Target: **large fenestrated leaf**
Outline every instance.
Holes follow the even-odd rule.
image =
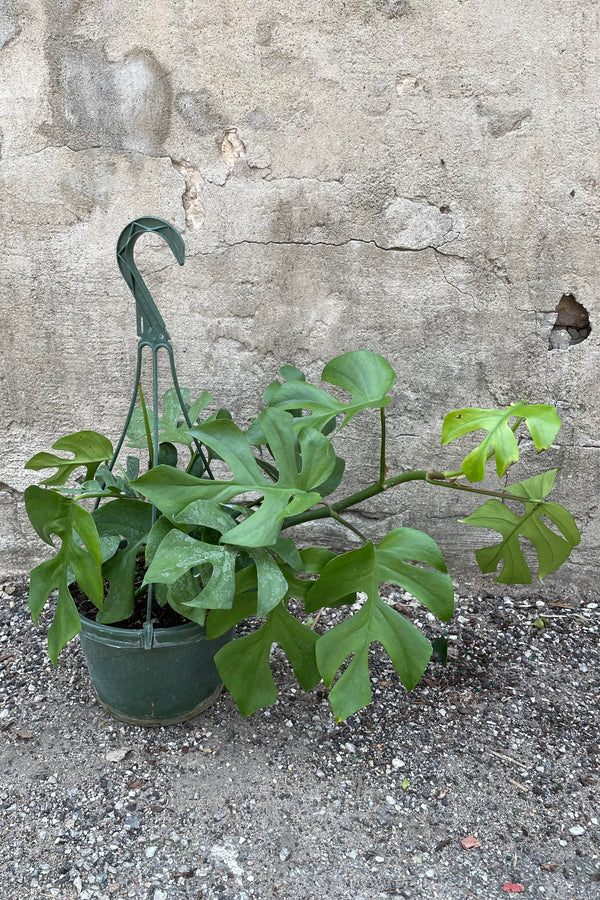
[[[538,576],[540,581],[563,564],[580,540],[580,534],[572,516],[562,505],[544,499],[552,488],[558,470],[554,469],[505,488],[509,493],[530,498],[530,502],[524,502],[524,512],[520,515],[514,512],[504,503],[496,499],[491,499],[462,521],[466,524],[495,530],[502,535],[502,540],[494,545],[476,550],[476,558],[483,574],[495,573],[502,566],[500,573],[494,580],[499,583],[516,584],[531,584],[532,575],[520,544],[521,537],[533,545],[538,556]],[[549,520],[556,528],[551,528],[543,519]]]
[[[273,643],[279,644],[287,655],[298,680],[304,690],[311,690],[321,679],[315,660],[314,651],[318,636],[293,616],[280,604],[272,610],[266,622],[255,632],[226,644],[215,656],[218,671],[225,685],[233,696],[242,715],[248,716],[257,710],[273,704],[276,700],[277,692],[270,665],[270,653]]]
[[[52,445],[52,449],[73,454],[72,457],[67,458],[46,452],[37,453],[26,463],[25,468],[31,470],[39,471],[48,468],[56,468],[56,472],[40,483],[53,486],[64,485],[72,473],[82,466],[86,469],[86,479],[91,480],[100,464],[111,459],[113,454],[113,448],[111,442],[104,436],[93,431],[81,431],[61,438]]]
[[[391,398],[387,395],[397,378],[390,364],[381,356],[370,351],[360,350],[344,354],[329,362],[322,372],[322,381],[342,388],[351,395],[350,403],[339,400],[325,390],[301,380],[287,380],[277,389],[271,384],[266,400],[271,408],[293,410],[304,409],[310,411],[310,416],[295,419],[295,429],[303,429],[309,426],[319,430],[325,427],[339,414],[343,414],[342,428],[362,409],[385,407]],[[256,432],[250,432],[256,440]]]
[[[518,443],[510,424],[511,419],[523,418],[538,451],[549,449],[562,423],[555,409],[552,405],[516,403],[502,410],[489,410],[474,408],[454,410],[445,416],[442,428],[442,444],[444,445],[468,433],[479,430],[485,430],[487,434],[480,444],[467,455],[461,466],[463,472],[471,482],[480,481],[485,477],[485,466],[492,450],[495,457],[498,476],[504,475],[509,466],[519,459]]]
[[[370,702],[371,694],[368,661],[369,648],[374,641],[383,645],[402,681],[409,690],[417,684],[431,656],[431,645],[418,629],[385,603],[377,593],[381,582],[391,582],[407,590],[443,621],[449,620],[453,611],[453,588],[439,549],[429,536],[413,529],[401,528],[389,533],[376,547],[369,543],[358,549],[337,557],[326,565],[320,577],[307,594],[307,609],[335,605],[353,591],[363,591],[368,598],[359,612],[335,626],[319,638],[316,649],[317,663],[326,685],[330,685],[342,664],[352,655],[351,661],[330,692],[330,701],[336,720],[341,721]]]
[[[311,587],[306,598],[306,611],[313,611],[324,606],[337,606],[342,598],[357,591],[363,591],[368,594],[376,592],[380,583],[393,583],[409,592],[441,620],[446,621],[453,615],[453,587],[441,553],[435,541],[426,533],[410,528],[398,528],[387,534],[375,548],[371,542],[362,547],[334,557],[325,565],[319,578]]]
[[[28,516],[36,532],[47,544],[54,546],[53,535],[61,540],[60,549],[54,558],[43,563],[33,569],[30,577],[29,604],[33,619],[37,624],[42,610],[52,591],[57,590],[58,594],[53,621],[48,632],[48,653],[52,662],[56,665],[58,655],[67,642],[81,630],[79,615],[69,588],[73,575],[79,586],[97,607],[101,609],[103,600],[102,557],[100,542],[95,524],[91,514],[72,500],[53,491],[30,485],[25,492],[25,503]]]
[[[108,624],[126,619],[133,613],[135,602],[135,570],[137,557],[141,552],[152,526],[152,509],[149,503],[135,499],[122,498],[103,504],[94,511],[93,515],[100,538],[118,537],[127,542],[103,565],[103,575],[109,582],[109,588],[105,598],[102,610],[97,614],[97,621],[103,624]]]
[[[192,440],[189,436],[189,427],[183,418],[183,413],[174,387],[167,390],[163,396],[163,413],[158,417],[159,441],[184,444],[188,446],[192,445]],[[137,406],[134,410],[127,433],[130,447],[141,448],[147,447],[147,436],[142,407]],[[190,390],[182,387],[181,392],[190,421],[193,425],[201,413],[212,400],[212,396],[206,391],[193,403],[189,403]],[[147,408],[150,421],[152,421],[152,409]]]
[[[278,481],[274,483],[265,477],[255,459],[246,435],[230,420],[216,420],[189,432],[216,453],[232,470],[231,481],[199,479],[174,470],[156,467],[133,483],[132,487],[148,498],[167,516],[176,519],[189,504],[197,500],[208,500],[225,503],[240,495],[259,493],[263,498],[258,510],[223,534],[222,542],[248,548],[270,546],[276,541],[285,517],[305,511],[321,499],[315,488],[329,477],[335,465],[335,456],[330,443],[324,435],[309,428],[299,436],[300,458],[299,464],[294,450],[293,417],[285,411],[268,409],[262,413],[262,424],[279,472]]]

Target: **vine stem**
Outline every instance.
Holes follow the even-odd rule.
[[[415,470],[385,479],[383,483],[378,482],[330,505],[310,509],[302,513],[286,518],[281,530],[307,522],[323,518],[335,518],[339,513],[398,485],[412,481],[423,481],[430,485],[507,500],[518,501],[526,503],[538,502],[534,498],[522,496],[500,491],[495,491],[483,488],[477,488],[447,480],[432,479],[430,473],[425,470]]]
[[[381,434],[380,459],[379,484],[383,486],[385,482],[385,477],[387,473],[386,458],[386,428],[385,411],[382,406],[380,410]]]
[[[330,517],[337,521],[343,525],[358,536],[364,543],[368,543],[368,539],[355,527],[349,522],[341,516],[334,510],[330,506]]]

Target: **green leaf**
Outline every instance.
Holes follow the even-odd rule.
[[[257,549],[252,551],[252,556],[256,563],[258,587],[257,614],[261,618],[273,609],[286,594],[288,587],[287,581],[275,560],[271,558],[265,550]]]
[[[296,429],[303,429],[310,426],[320,431],[325,427],[339,414],[343,414],[342,428],[361,410],[369,408],[384,408],[389,402],[388,392],[396,381],[396,375],[387,361],[379,355],[370,351],[360,350],[347,353],[329,362],[322,372],[322,381],[342,388],[351,395],[351,402],[342,402],[324,390],[301,380],[288,380],[277,389],[272,391],[268,399],[269,407],[289,410],[306,409],[311,415],[296,419]]]
[[[538,451],[549,449],[562,423],[555,409],[552,405],[516,403],[502,410],[489,410],[474,408],[454,410],[446,415],[442,428],[442,446],[465,434],[484,429],[488,433],[478,446],[468,454],[462,464],[462,470],[471,482],[480,481],[485,477],[485,465],[492,451],[495,457],[498,476],[504,475],[509,466],[518,460],[519,456],[518,446],[515,434],[510,425],[510,419],[524,419],[535,445]]]
[[[302,556],[295,544],[292,540],[279,537],[273,546],[272,549],[283,562],[292,568],[300,571],[304,571],[304,565]]]
[[[369,704],[372,699],[367,652],[374,641],[381,643],[390,657],[399,676],[408,690],[412,689],[419,681],[429,661],[432,650],[430,643],[418,629],[385,603],[377,594],[371,594],[359,612],[337,625],[319,638],[316,646],[317,664],[326,685],[330,685],[338,670],[347,658],[352,655],[352,659],[330,692],[329,699],[337,723]]]
[[[58,594],[53,621],[48,632],[48,651],[51,661],[56,665],[58,655],[67,642],[80,630],[79,616],[69,588],[70,581],[75,578],[80,588],[99,609],[103,605],[102,555],[99,537],[91,514],[68,497],[64,497],[52,490],[46,490],[37,486],[29,486],[25,492],[26,511],[34,528],[42,540],[54,547],[52,536],[60,538],[61,545],[55,557],[34,568],[30,580],[29,603],[33,619],[38,624],[40,613],[52,591],[57,590]]]
[[[306,608],[309,613],[322,607],[335,605],[342,598],[357,591],[364,591],[367,595],[377,592],[380,583],[392,583],[408,591],[428,609],[443,621],[449,620],[453,613],[453,586],[440,551],[434,540],[423,532],[410,528],[398,528],[387,534],[376,547],[369,543],[360,548],[333,558],[324,568],[321,575],[308,592]]]
[[[304,602],[306,606],[308,592],[315,584],[314,580],[297,577],[298,573],[305,575],[315,575],[320,574],[328,563],[337,556],[334,552],[322,547],[309,547],[300,551],[301,565],[285,566],[282,570],[288,582],[288,589],[286,598]],[[344,604],[350,605],[356,601],[356,593],[354,592],[338,600],[333,605],[338,606]],[[315,611],[307,606],[307,611]]]
[[[538,559],[538,576],[540,581],[563,564],[580,540],[580,534],[572,516],[561,504],[543,500],[552,488],[558,470],[554,469],[513,485],[506,489],[509,493],[530,498],[529,502],[523,500],[524,510],[522,515],[515,514],[505,503],[492,498],[461,522],[465,524],[493,529],[502,535],[502,540],[497,544],[476,550],[476,558],[483,574],[496,573],[498,568],[502,564],[500,574],[493,580],[507,584],[531,584],[532,574],[521,549],[520,536],[534,545]],[[550,521],[560,533],[547,525],[544,518]]]
[[[144,501],[126,498],[120,498],[101,505],[94,511],[93,515],[100,537],[105,538],[117,536],[127,542],[103,567],[103,575],[109,582],[109,588],[105,598],[102,610],[96,616],[97,621],[103,624],[108,624],[126,619],[133,613],[135,602],[135,579],[136,559],[141,552],[152,526],[152,512],[151,505]]]
[[[221,507],[220,504],[209,500],[198,499],[193,501],[186,506],[178,513],[172,516],[173,521],[179,524],[185,524],[203,526],[213,529],[221,535],[229,531],[234,523],[232,516]]]
[[[417,684],[431,656],[431,646],[422,633],[379,598],[378,590],[380,582],[390,582],[406,589],[443,621],[449,619],[453,611],[453,588],[439,549],[429,536],[413,529],[401,528],[391,532],[375,547],[370,543],[333,559],[325,567],[319,579],[308,592],[306,606],[309,611],[320,607],[333,605],[353,591],[364,591],[368,597],[360,611],[334,627],[319,639],[316,650],[318,667],[326,684],[330,685],[340,667],[348,657],[352,659],[330,693],[330,701],[336,720],[341,721],[370,702],[371,694],[368,661],[369,648],[375,640],[384,646],[402,681],[409,690]]]
[[[82,431],[61,438],[52,445],[52,449],[72,453],[73,457],[68,459],[46,452],[42,452],[35,455],[26,463],[25,469],[38,471],[48,468],[56,468],[56,472],[40,483],[53,486],[63,485],[77,468],[84,466],[86,470],[86,479],[92,480],[100,463],[110,460],[113,454],[113,448],[111,442],[103,436],[93,431]]]
[[[156,467],[132,484],[134,489],[151,500],[164,514],[174,519],[194,500],[210,500],[216,503],[226,503],[239,495],[257,492],[263,497],[260,507],[243,521],[227,530],[221,539],[225,543],[249,548],[270,546],[275,543],[286,516],[306,510],[322,499],[314,488],[328,478],[335,465],[335,455],[327,437],[310,429],[299,435],[300,461],[299,466],[294,451],[293,417],[285,411],[267,409],[261,415],[262,424],[279,471],[279,478],[275,484],[265,478],[255,459],[246,435],[230,420],[215,420],[189,433],[214,450],[233,472],[231,481],[198,479],[175,470]]]
[[[432,639],[431,644],[435,660],[445,666],[447,665],[448,649],[448,642],[446,637],[443,636]]]
[[[232,627],[256,614],[257,596],[255,591],[236,595],[231,608],[227,610],[211,610],[207,616],[207,638],[212,639],[218,637],[231,629]]]
[[[176,468],[178,459],[178,452],[176,447],[170,442],[164,441],[159,444],[158,460],[158,464],[164,464]]]
[[[195,601],[199,593],[200,588],[196,577],[189,571],[170,585],[155,585],[165,590],[165,600],[173,609],[186,618],[203,626],[206,618],[206,610],[195,605]]]
[[[183,413],[174,387],[167,390],[163,396],[163,414],[158,418],[159,434],[159,441],[163,442],[178,443],[190,446],[192,441],[188,434],[189,427],[183,418]],[[142,408],[138,406],[134,410],[127,434],[130,440],[129,446],[137,448],[146,448],[148,444]],[[189,405],[190,390],[182,387],[181,392],[190,421],[194,424],[202,412],[213,399],[208,392],[204,392],[193,404]],[[147,406],[150,421],[152,421],[152,410]]]
[[[194,567],[211,566],[213,571],[204,587],[193,600],[187,601],[189,605],[198,608],[230,608],[233,602],[235,587],[235,563],[237,552],[225,546],[217,546],[200,541],[174,528],[163,539],[157,549],[146,573],[144,584],[157,583],[172,584]]]
[[[304,373],[295,367],[290,365],[284,365],[279,369],[279,373],[281,376],[283,381],[300,381],[304,382],[306,379]],[[278,380],[274,380],[268,385],[263,394],[263,399],[266,405],[269,405],[272,398],[282,385]]]
[[[218,670],[225,685],[233,696],[242,715],[247,717],[257,710],[275,703],[277,692],[270,665],[270,653],[273,642],[279,644],[287,655],[301,687],[305,690],[310,690],[321,680],[314,654],[317,637],[314,633],[291,615],[283,606],[279,604],[270,614],[266,622],[256,631],[242,638],[238,638],[221,648],[215,657]]]

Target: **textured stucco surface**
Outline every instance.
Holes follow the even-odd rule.
[[[311,0],[297,5],[263,0],[156,0],[146,3],[5,0],[0,6],[0,218],[2,229],[0,300],[0,418],[3,434],[0,461],[0,570],[25,572],[39,553],[22,506],[25,461],[65,432],[97,427],[116,437],[127,406],[135,352],[135,319],[129,295],[113,260],[120,228],[138,215],[158,215],[171,221],[184,235],[188,260],[180,269],[160,241],[139,242],[137,257],[173,338],[182,383],[206,389],[245,421],[280,365],[291,361],[315,377],[330,356],[361,346],[386,354],[400,376],[390,413],[389,466],[444,466],[454,455],[438,447],[441,416],[449,408],[524,399],[557,403],[565,425],[549,463],[563,466],[557,494],[577,515],[584,541],[563,574],[547,584],[594,587],[600,540],[598,455],[600,451],[598,199],[598,4],[593,0],[556,4],[510,0]],[[461,496],[422,487],[374,501],[364,515],[431,529],[453,567],[478,536],[455,526],[455,516],[472,508]],[[567,349],[548,350],[554,311],[563,294],[571,294],[588,310],[592,335]],[[348,436],[357,476],[378,464],[364,442],[373,429],[368,421]]]

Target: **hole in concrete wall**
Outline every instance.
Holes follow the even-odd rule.
[[[549,335],[549,349],[567,349],[571,345],[581,343],[590,335],[591,329],[588,312],[582,304],[578,302],[573,294],[564,294],[555,308],[556,318]]]

